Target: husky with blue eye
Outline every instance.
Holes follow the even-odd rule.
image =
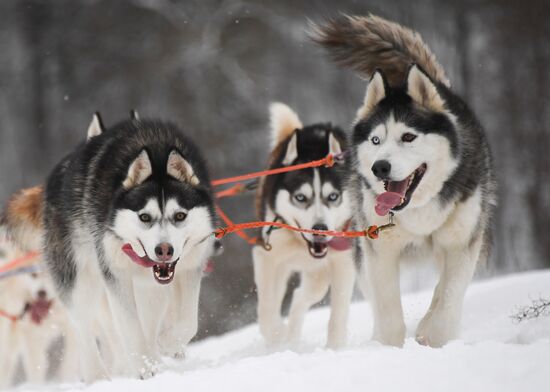
[[[331,314],[328,329],[327,345],[334,348],[343,346],[346,340],[348,312],[355,279],[355,275],[350,242],[344,239],[297,233],[292,231],[265,229],[261,235],[261,244],[253,247],[254,271],[258,297],[258,320],[261,332],[269,344],[298,343],[305,314],[312,305],[322,300],[330,286],[331,292]],[[344,186],[348,172],[339,165],[330,168],[323,167],[307,169],[266,177],[260,184],[258,195],[259,219],[267,221],[278,221],[302,228],[322,230],[342,230],[348,227],[351,217],[347,192]],[[270,169],[318,160],[330,153],[338,155],[346,148],[345,135],[341,130],[329,124],[318,124],[303,126],[297,115],[286,105],[278,103],[271,106],[271,130],[272,136]],[[284,324],[281,314],[282,303],[290,276],[294,271],[300,274],[300,287],[294,291],[288,319],[288,326]]]
[[[197,329],[199,291],[203,268],[208,258],[214,251],[214,219],[213,198],[205,162],[196,146],[172,124],[154,120],[141,120],[135,117],[105,130],[96,116],[88,131],[88,140],[61,161],[49,177],[40,204],[36,203],[38,223],[28,219],[17,219],[17,212],[4,214],[4,222],[22,243],[27,233],[41,237],[32,244],[42,246],[50,275],[76,326],[82,377],[88,382],[105,377],[121,375],[145,377],[153,373],[163,354],[179,357]],[[101,318],[113,322],[109,329],[120,352],[115,352],[114,369],[107,369],[97,344],[96,320],[107,307],[110,316]]]
[[[370,79],[365,98],[358,111],[351,139],[352,171],[351,186],[355,223],[359,227],[385,224],[392,213],[396,226],[375,241],[358,240],[355,259],[370,281],[374,319],[374,338],[386,344],[400,346],[404,343],[405,330],[399,285],[399,261],[406,256],[431,254],[441,267],[441,276],[428,311],[417,328],[416,339],[422,344],[438,347],[458,336],[464,295],[478,264],[490,256],[492,219],[496,198],[496,192],[490,151],[484,131],[475,116],[463,100],[451,91],[449,82],[441,66],[417,33],[397,24],[372,15],[367,17],[340,17],[315,28],[315,40],[326,48],[338,63],[351,68]]]

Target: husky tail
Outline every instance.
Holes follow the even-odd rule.
[[[423,41],[419,33],[395,23],[371,14],[367,16],[350,16],[344,15],[331,19],[321,25],[312,24],[312,39],[319,44],[327,49],[335,62],[341,66],[352,69],[368,79],[373,75],[376,69],[381,69],[391,86],[397,86],[403,83],[411,64],[418,64],[430,78],[449,87],[450,83],[443,70],[433,54]]]
[[[6,232],[8,238],[23,250],[39,250],[42,248],[43,230],[42,216],[43,212],[43,186],[38,186],[21,190],[14,194],[9,200],[0,220],[0,229]]]

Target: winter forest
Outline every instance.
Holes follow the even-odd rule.
[[[448,73],[452,88],[469,104],[485,128],[493,155],[498,188],[498,200],[492,260],[477,269],[475,281],[550,267],[550,110],[550,2],[546,0],[411,1],[403,0],[284,1],[210,0],[194,1],[148,0],[106,1],[102,0],[0,1],[0,202],[3,206],[17,189],[43,184],[55,164],[84,139],[94,112],[99,111],[107,128],[127,118],[134,108],[142,118],[162,118],[176,122],[198,145],[205,155],[213,179],[265,169],[269,156],[269,103],[284,102],[296,111],[304,123],[331,122],[348,131],[368,82],[332,63],[326,53],[308,38],[308,21],[318,22],[340,12],[352,15],[376,14],[417,30]],[[199,308],[199,329],[195,340],[210,338],[244,327],[256,321],[256,295],[250,246],[236,235],[225,237],[223,254],[214,258],[213,272],[202,281]],[[521,282],[502,293],[510,312],[540,296],[550,297],[547,279]],[[435,282],[430,271],[410,273],[406,269],[402,282],[412,313],[421,317],[418,302],[429,304],[429,295],[417,294],[419,290],[432,290]],[[221,201],[221,207],[236,222],[246,222],[257,219],[253,192]],[[305,328],[315,336],[324,334],[325,314],[317,313]],[[244,357],[237,343],[245,343],[249,336],[241,332],[232,342],[219,341],[223,349]],[[200,361],[214,361],[205,346],[198,346]],[[449,360],[458,352],[474,356],[468,347],[453,346]],[[471,319],[490,316],[480,306],[485,297],[474,306],[477,312]],[[367,310],[351,314],[352,322],[364,323]],[[354,342],[366,342],[362,329],[354,326]],[[487,359],[514,354],[504,347]],[[491,325],[484,325],[481,337],[491,340]],[[415,349],[406,355],[427,358],[425,351]],[[390,351],[382,352],[382,360],[391,363]],[[509,343],[512,337],[501,331],[498,337]],[[170,376],[164,376],[162,386],[172,386]],[[464,339],[474,336],[473,327],[468,327]],[[539,288],[535,293],[520,291],[530,286]],[[328,365],[314,354],[321,369]],[[384,378],[396,377],[392,372],[382,372]],[[289,284],[294,287],[300,284],[295,276]],[[304,384],[303,390],[315,390],[313,385]],[[269,361],[251,366],[270,366]],[[191,388],[201,385],[197,378]],[[306,369],[305,361],[296,366]],[[460,384],[466,390],[472,385]]]

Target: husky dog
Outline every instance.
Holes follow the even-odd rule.
[[[9,272],[0,277],[0,308],[6,316],[16,317],[15,322],[4,317],[0,317],[0,378],[0,387],[7,387],[14,381],[20,359],[27,381],[34,384],[45,382],[50,363],[48,352],[53,342],[61,336],[65,338],[64,352],[63,359],[58,368],[58,378],[64,381],[73,380],[77,370],[74,366],[77,354],[73,339],[74,332],[69,321],[64,307],[57,298],[49,277],[43,272],[37,271],[30,273],[9,275]],[[0,243],[0,267],[6,262],[23,255],[7,241],[3,240]],[[27,268],[35,266],[37,261],[33,261]]]
[[[417,328],[416,339],[422,344],[439,347],[458,335],[465,292],[479,262],[484,262],[490,254],[492,216],[496,198],[490,151],[483,129],[465,102],[450,90],[450,84],[441,66],[416,32],[376,16],[360,17],[343,16],[316,28],[314,39],[325,47],[339,64],[352,68],[370,79],[364,100],[358,111],[351,139],[353,177],[351,181],[356,225],[360,227],[385,224],[389,214],[394,214],[395,227],[381,235],[377,241],[361,240],[357,242],[356,257],[370,281],[374,319],[374,338],[385,344],[400,346],[404,343],[405,331],[398,276],[400,260],[413,253],[426,252],[433,255],[441,267],[441,276],[428,311]]]
[[[61,299],[65,302],[76,325],[82,377],[88,382],[113,375],[150,376],[159,362],[161,353],[179,357],[188,342],[196,333],[198,317],[198,298],[203,267],[214,248],[213,232],[214,224],[213,198],[205,163],[196,146],[172,124],[158,121],[141,120],[135,117],[106,130],[95,116],[88,132],[88,140],[60,162],[48,179],[43,198],[43,246],[48,267]],[[122,350],[116,363],[126,365],[108,372],[98,349],[94,321],[102,310],[104,297],[108,300],[109,318],[115,322],[110,329],[116,332],[116,342],[121,344]]]
[[[286,342],[298,343],[305,314],[312,305],[320,301],[331,287],[331,315],[328,330],[328,347],[340,347],[346,342],[348,310],[351,299],[355,277],[350,243],[342,239],[278,230],[272,232],[268,229],[261,232],[261,244],[253,247],[254,272],[258,295],[258,318],[261,332],[270,345]],[[338,167],[328,168],[321,167],[267,177],[261,183],[258,194],[259,219],[270,221],[279,220],[302,228],[324,230],[342,230],[348,225],[351,218],[347,193],[343,187],[347,172]],[[345,135],[341,130],[328,124],[317,124],[304,127],[296,114],[287,105],[276,103],[271,106],[271,131],[272,135],[270,169],[324,158],[328,153],[339,154],[345,147]],[[289,313],[288,328],[284,325],[281,315],[281,307],[288,280],[292,272],[300,272],[301,285],[294,293]]]

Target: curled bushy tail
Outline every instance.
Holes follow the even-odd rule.
[[[355,70],[365,77],[370,79],[376,69],[381,69],[386,77],[390,85],[395,86],[404,82],[408,69],[412,63],[418,64],[433,80],[449,86],[449,81],[440,65],[433,54],[423,41],[419,33],[395,23],[374,15],[364,16],[343,16],[331,19],[321,25],[312,24],[312,39],[327,49],[335,62],[340,65]]]
[[[43,235],[44,231],[42,222],[43,208],[43,187],[39,186],[18,191],[10,198],[0,220],[0,229],[5,232],[10,240],[23,250],[40,250],[42,246]]]

